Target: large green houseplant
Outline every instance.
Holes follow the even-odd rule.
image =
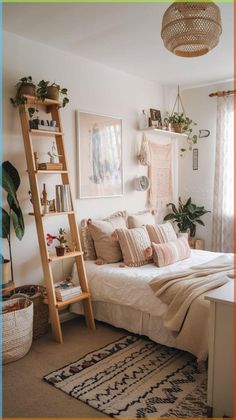
[[[168,203],[166,207],[171,207],[173,212],[168,214],[164,217],[164,221],[172,221],[176,223],[179,229],[179,232],[184,233],[189,232],[191,237],[195,237],[196,231],[196,225],[199,224],[205,227],[205,225],[201,218],[204,214],[209,213],[203,206],[198,206],[192,203],[191,196],[184,204],[179,196],[178,208],[174,203]]]
[[[2,217],[2,228],[1,237],[7,240],[8,245],[9,249],[9,254],[10,260],[6,259],[2,256],[2,267],[3,275],[6,271],[6,276],[10,275],[7,273],[8,269],[4,266],[6,263],[11,270],[11,275],[12,281],[14,281],[13,264],[12,260],[11,237],[11,229],[12,225],[18,239],[20,240],[23,238],[25,229],[23,216],[22,212],[17,196],[17,191],[20,185],[20,178],[19,174],[17,170],[9,161],[2,162],[2,188],[7,194],[7,204],[8,206],[7,210],[1,207]],[[7,279],[3,278],[3,281],[8,282],[9,278]]]

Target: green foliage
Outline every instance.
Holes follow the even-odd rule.
[[[205,226],[205,225],[201,218],[204,214],[209,213],[209,211],[205,210],[204,206],[197,206],[193,204],[190,196],[184,205],[180,197],[179,198],[178,207],[176,207],[174,203],[168,203],[166,207],[171,207],[172,213],[167,214],[164,218],[164,221],[171,221],[176,222],[180,232],[187,232],[189,229],[190,236],[194,237],[196,233],[196,224],[201,224],[199,225]]]
[[[192,134],[193,132],[193,127],[198,124],[196,124],[193,120],[188,117],[182,112],[183,113],[174,112],[171,116],[168,112],[164,120],[165,125],[172,124],[179,124],[181,127],[182,132],[188,134],[187,141],[189,145],[189,150],[192,150],[192,146],[197,143],[198,138],[196,134]],[[181,149],[181,155],[179,156],[183,156],[183,153],[187,150],[185,149]]]
[[[62,106],[65,107],[68,102],[69,104],[69,100],[67,96],[68,92],[69,91],[65,88],[63,88],[59,85],[54,82],[55,83],[50,84],[50,81],[41,80],[38,84],[36,93],[39,99],[41,99],[43,102],[47,97],[48,86],[49,87],[56,87],[61,95],[64,96],[62,103]]]
[[[20,177],[18,172],[14,166],[8,161],[2,162],[2,188],[6,191],[7,195],[7,202],[9,207],[8,211],[2,208],[1,207],[2,217],[2,228],[1,237],[8,240],[10,255],[11,253],[11,221],[12,221],[15,233],[18,239],[21,240],[24,235],[25,229],[23,216],[17,196],[17,191],[20,185]]]
[[[16,107],[16,106],[25,104],[27,101],[28,100],[24,97],[22,97],[21,92],[22,86],[23,86],[29,83],[33,83],[32,81],[32,77],[30,76],[26,76],[28,77],[24,77],[20,78],[15,87],[16,87],[16,93],[14,98],[10,98],[12,105]]]

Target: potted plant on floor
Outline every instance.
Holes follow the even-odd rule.
[[[4,161],[2,165],[2,188],[7,192],[7,197],[8,211],[1,207],[2,217],[2,228],[1,237],[7,240],[9,249],[9,255],[10,259],[6,259],[2,256],[2,280],[4,284],[8,283],[10,280],[10,276],[13,282],[14,281],[13,264],[12,258],[11,239],[11,226],[13,226],[16,235],[19,240],[23,238],[25,229],[23,216],[17,196],[17,191],[20,185],[20,177],[18,172],[14,166],[8,161]],[[9,274],[9,268],[11,272],[11,276]]]
[[[17,106],[26,103],[27,99],[23,96],[26,95],[35,96],[36,92],[36,85],[33,83],[31,75],[26,77],[23,77],[19,79],[18,83],[16,85],[16,93],[14,98],[10,98],[11,103],[16,107]]]
[[[69,100],[67,96],[68,90],[55,83],[50,84],[50,81],[41,80],[38,84],[37,89],[37,96],[43,101],[47,98],[56,100],[58,101],[60,97],[60,95],[63,96],[62,105],[64,108],[68,102],[69,104]]]
[[[65,245],[67,241],[65,238],[66,233],[65,229],[59,227],[58,236],[54,236],[50,234],[47,234],[46,241],[47,239],[47,245],[50,247],[55,239],[59,242],[59,246],[55,246],[57,256],[63,256],[65,253],[66,249],[66,245]]]
[[[204,206],[197,206],[193,204],[190,196],[184,204],[179,196],[178,208],[174,203],[168,203],[166,207],[171,207],[173,212],[168,214],[164,217],[164,221],[172,221],[177,224],[179,231],[179,236],[184,235],[188,237],[189,233],[191,238],[194,238],[196,233],[196,225],[199,224],[205,226],[204,222],[200,219],[203,215],[210,212],[205,209]]]

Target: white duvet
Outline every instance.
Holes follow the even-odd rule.
[[[162,268],[157,268],[154,264],[150,264],[140,267],[129,267],[121,268],[119,263],[113,264],[107,264],[100,266],[96,265],[94,261],[86,261],[85,263],[89,287],[92,296],[92,300],[101,302],[112,303],[130,307],[150,314],[150,315],[159,317],[163,315],[166,309],[166,305],[155,296],[148,283],[158,275],[183,271],[194,265],[196,265],[210,261],[221,254],[199,250],[192,250],[190,258]],[[78,277],[76,268],[74,266],[73,275],[73,281],[78,283]]]

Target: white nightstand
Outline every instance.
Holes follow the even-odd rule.
[[[210,301],[209,339],[208,383],[208,397],[209,417],[219,418],[226,417],[234,417],[234,341],[234,282],[232,281],[208,294],[204,297]]]

